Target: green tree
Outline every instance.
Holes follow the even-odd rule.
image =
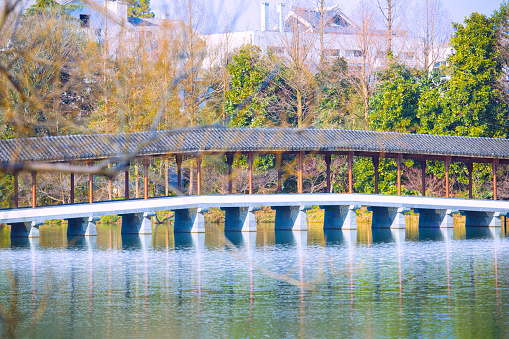
[[[55,13],[60,14],[68,14],[83,6],[76,5],[70,4],[72,5],[63,5],[54,0],[37,0],[34,5],[31,6],[26,9],[25,15],[31,16],[39,13],[51,13],[54,15]]]
[[[418,71],[411,69],[406,66],[393,61],[390,63],[388,68],[378,73],[379,82],[374,94],[371,98],[370,103],[371,110],[369,116],[370,128],[375,130],[405,132],[413,132],[418,128],[419,122],[417,115],[419,100],[423,87],[429,84],[425,78],[423,78]]]
[[[155,14],[151,11],[150,6],[150,0],[128,0],[128,16],[130,17],[147,18],[154,18]]]
[[[336,58],[330,62],[325,59],[320,63],[318,72],[315,76],[315,81],[318,93],[317,98],[318,102],[316,123],[319,127],[326,128],[344,126],[349,113],[348,106],[350,95],[350,90],[347,77],[348,71],[348,66],[346,60],[342,58]]]
[[[450,43],[455,52],[448,58],[450,79],[441,86],[429,89],[421,99],[419,112],[418,116],[424,120],[419,132],[424,133],[461,135],[466,136],[503,137],[507,136],[507,126],[504,122],[504,114],[506,107],[499,99],[499,91],[496,86],[501,74],[501,67],[498,61],[499,53],[497,49],[496,29],[495,20],[474,12],[470,17],[465,20],[465,25],[455,24],[455,33]]]
[[[261,65],[261,52],[258,47],[250,45],[244,45],[233,58],[227,67],[228,72],[231,78],[230,85],[225,97],[225,109],[230,120],[230,126],[235,127],[260,127],[265,125],[265,118],[263,114],[264,107],[263,102],[258,96],[263,81],[266,77],[266,72]]]

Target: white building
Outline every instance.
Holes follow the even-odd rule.
[[[430,62],[428,70],[430,72],[441,72],[444,68],[448,66],[447,58],[452,55],[453,51],[452,47],[446,47],[444,48],[437,48],[430,50],[428,58]]]
[[[69,14],[76,18],[80,26],[88,36],[90,38],[94,39],[102,45],[106,45],[111,54],[122,54],[142,45],[146,50],[156,52],[158,47],[158,40],[160,35],[176,25],[177,21],[170,20],[166,14],[161,19],[128,17],[127,2],[114,0],[101,2],[96,0],[64,0],[59,2],[63,5],[75,5],[80,6],[75,10]]]
[[[261,2],[260,29],[226,33],[212,34],[203,36],[209,51],[225,50],[233,51],[246,44],[256,45],[265,53],[272,53],[289,58],[293,58],[299,48],[299,55],[305,55],[305,63],[312,66],[318,64],[322,53],[325,58],[344,57],[351,67],[359,66],[363,63],[369,62],[374,68],[382,66],[387,55],[387,38],[386,31],[379,30],[354,22],[341,11],[338,5],[324,8],[323,19],[320,9],[295,7],[287,10],[285,3],[279,4],[277,8],[277,23],[271,27],[269,23],[269,3]],[[418,40],[410,37],[403,31],[393,31],[392,44],[392,53],[402,61],[410,66],[419,66],[422,62],[416,54]],[[208,61],[213,63],[213,59]]]

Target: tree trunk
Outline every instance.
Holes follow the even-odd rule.
[[[388,23],[387,27],[388,41],[388,52],[392,52],[392,0],[387,0],[388,4],[388,12],[387,19]]]
[[[303,121],[302,112],[302,98],[301,93],[299,89],[298,88],[296,92],[297,102],[297,109],[298,123],[298,127],[301,127]]]

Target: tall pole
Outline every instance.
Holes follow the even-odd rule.
[[[75,191],[74,193],[75,179],[75,175],[76,174],[72,173],[70,175],[70,203],[73,204],[74,204],[74,197]]]
[[[397,154],[397,183],[398,195],[401,195],[401,170],[402,154]]]
[[[35,208],[36,206],[36,176],[37,174],[34,170],[32,173],[31,171],[32,181],[32,208]]]
[[[197,195],[201,195],[201,156],[199,155],[198,154],[196,158],[197,164]]]
[[[326,193],[330,193],[331,191],[331,167],[330,169],[331,163],[331,155],[330,153],[326,153],[325,155],[326,169]]]
[[[301,150],[298,154],[298,187],[299,193],[303,193],[303,158],[304,152],[302,151]]]
[[[276,156],[276,164],[278,175],[278,182],[277,193],[282,193],[282,154],[280,153],[279,152]]]
[[[449,198],[449,174],[450,160],[450,156],[446,156],[445,161],[445,176],[446,184],[445,182],[446,188],[446,198]]]
[[[166,156],[165,161],[165,196],[168,196],[169,194],[169,160]]]
[[[93,203],[93,174],[91,173],[89,173],[89,203]],[[90,161],[89,164],[89,166],[91,166],[93,165],[93,161]]]
[[[130,162],[128,161],[126,165],[125,176],[125,199],[129,199],[129,176]]]
[[[469,191],[469,199],[472,199],[473,197],[473,192],[472,177],[473,167],[473,163],[467,163],[468,174],[469,186],[468,185]]]
[[[426,160],[421,160],[421,184],[422,196],[426,196]]]
[[[379,194],[379,157],[373,157],[372,160],[374,168],[375,187],[375,194]]]
[[[135,159],[135,190],[136,198],[139,198],[140,193],[139,182],[138,169],[138,165]]]
[[[233,189],[232,182],[232,173],[233,155],[231,154],[227,154],[226,157],[227,162],[228,166],[228,194],[232,194]]]
[[[148,199],[148,186],[149,188],[148,181],[148,157],[144,156],[146,157],[143,157],[144,175],[144,199]]]
[[[180,155],[176,155],[177,173],[177,187],[180,193],[181,190],[182,174],[182,156]]]
[[[353,153],[354,152],[350,151],[347,156],[348,168],[349,174],[348,172],[349,186],[349,193],[353,193],[353,170],[352,166],[353,158]]]
[[[19,197],[18,180],[18,171],[14,172],[13,180],[14,182],[14,207],[17,208],[19,207]]]
[[[108,199],[111,200],[112,200],[112,179],[110,178],[108,178]],[[108,169],[111,169],[111,163],[108,164]]]
[[[253,152],[249,152],[248,154],[249,172],[249,194],[253,194]]]
[[[493,159],[492,163],[493,177],[493,200],[497,200],[497,171],[498,159]]]

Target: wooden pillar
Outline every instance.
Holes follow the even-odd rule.
[[[148,199],[148,187],[149,189],[148,180],[148,157],[144,156],[146,157],[143,157],[144,176],[144,199]]]
[[[112,200],[112,182],[111,178],[108,178],[108,199],[111,200]],[[108,169],[111,169],[111,163],[108,164]]]
[[[35,208],[36,206],[36,178],[37,174],[34,170],[32,173],[31,171],[32,181],[32,208]]]
[[[74,197],[75,191],[74,193],[75,183],[75,175],[76,174],[72,173],[70,175],[70,203],[73,204],[74,204]]]
[[[372,157],[372,160],[374,168],[375,187],[375,194],[379,194],[379,157]]]
[[[181,190],[182,174],[182,156],[180,155],[176,155],[177,173],[177,187],[180,193]]]
[[[330,169],[331,163],[331,155],[330,153],[326,153],[325,155],[326,169],[326,193],[331,193],[331,173]]]
[[[89,173],[89,203],[93,203],[93,174],[91,173]],[[91,166],[93,165],[93,161],[90,161],[89,164],[89,166]]]
[[[282,193],[282,154],[280,153],[279,152],[276,156],[276,164],[278,175],[278,180],[277,193]]]
[[[422,196],[426,196],[426,160],[421,160],[421,186]]]
[[[253,194],[253,152],[249,152],[248,154],[249,172],[249,194]]]
[[[198,154],[196,158],[197,166],[197,195],[201,195],[201,156],[199,155]]]
[[[227,162],[228,166],[228,194],[232,194],[233,187],[232,182],[232,172],[233,156],[234,158],[233,154],[227,154],[226,157]]]
[[[15,171],[13,177],[14,195],[14,199],[13,204],[14,202],[14,208],[18,208],[19,206],[19,197],[18,178],[18,173],[19,172]]]
[[[402,154],[397,154],[397,183],[398,195],[401,195],[401,168],[402,158]]]
[[[298,154],[298,189],[299,193],[303,193],[303,160],[304,152],[302,151],[301,150]]]
[[[169,194],[169,160],[166,156],[165,161],[165,196],[168,196]]]
[[[127,167],[125,171],[125,199],[129,199],[129,178],[130,162],[128,161],[126,165]]]
[[[348,168],[349,174],[348,172],[349,186],[349,193],[353,193],[353,168],[352,164],[353,160],[353,153],[354,152],[350,151],[347,156]]]
[[[135,190],[136,198],[139,198],[140,192],[139,184],[139,180],[138,165],[136,159],[135,162]]]
[[[450,160],[450,156],[446,156],[445,161],[445,176],[446,194],[446,198],[449,198],[450,195],[449,190],[449,174]]]
[[[493,200],[497,200],[497,171],[498,159],[493,159],[492,163],[493,179]]]
[[[467,163],[468,174],[469,186],[468,184],[469,192],[469,199],[471,199],[473,198],[472,181],[473,163]]]

